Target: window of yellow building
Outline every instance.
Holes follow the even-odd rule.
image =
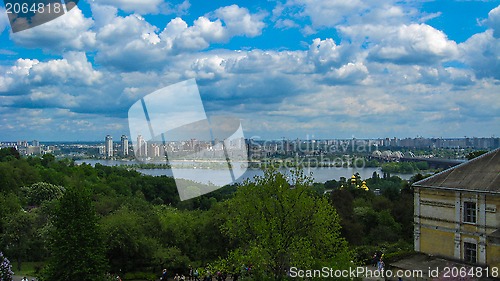
[[[473,202],[464,202],[464,222],[471,223],[476,223],[476,204]]]
[[[477,262],[477,245],[474,243],[472,243],[464,242],[464,259],[466,262],[475,263]]]

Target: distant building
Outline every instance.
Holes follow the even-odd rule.
[[[138,135],[137,138],[137,143],[136,147],[137,149],[135,152],[135,156],[138,157],[147,157],[148,153],[148,149],[147,144],[142,135]]]
[[[126,135],[122,135],[121,138],[121,152],[122,156],[128,156],[129,154],[129,146],[128,137]]]
[[[105,139],[105,156],[108,157],[113,157],[113,143],[112,136],[108,135],[107,135]]]
[[[41,155],[43,152],[42,148],[39,146],[30,146],[26,148],[26,155]]]
[[[21,147],[25,148],[28,147],[28,143],[25,139],[24,141],[17,141],[17,147]]]
[[[105,155],[106,153],[106,147],[101,145],[97,147],[98,149],[98,153],[101,155]]]
[[[500,149],[496,149],[475,159],[442,172],[413,184],[415,197],[414,214],[415,227],[414,232],[414,246],[416,251],[455,260],[459,260],[467,263],[500,268]]]
[[[148,157],[150,157],[155,158],[160,156],[160,145],[159,145],[156,143],[150,143],[147,152],[148,150]]]

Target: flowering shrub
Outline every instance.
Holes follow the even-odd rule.
[[[10,261],[5,257],[4,257],[2,252],[0,252],[0,281],[12,281],[12,276],[14,273],[12,272],[11,265]]]

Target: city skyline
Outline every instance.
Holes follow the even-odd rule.
[[[431,140],[474,139],[500,139],[500,135],[482,136],[468,136],[446,137],[429,137],[417,135],[418,136],[406,136],[402,137],[390,136],[372,138],[368,137],[359,137],[353,136],[345,138],[327,137],[329,138],[318,138],[314,136],[305,135],[305,138],[296,137],[290,138],[285,137],[273,138],[262,138],[259,136],[246,137],[245,140],[268,141],[284,141],[282,140],[293,141],[297,140],[304,141],[312,141],[335,140],[394,140],[392,139],[401,140],[416,140],[420,139]],[[125,142],[131,146],[129,136],[122,133],[116,133],[121,139],[112,140],[115,135],[109,134],[104,135],[104,142],[102,135],[100,139],[90,140],[48,140],[33,138],[29,138],[13,140],[8,139],[4,140],[0,139],[0,143],[22,143],[29,144],[33,146],[38,146],[32,143],[42,144],[40,143],[99,143],[106,144],[106,136],[110,136],[113,143],[117,144],[118,143],[122,144]],[[188,141],[197,138],[190,138],[192,139],[165,141],[167,142],[177,142]],[[136,140],[136,143],[140,137],[142,142],[146,142],[140,134]],[[149,141],[158,143],[162,141]]]
[[[147,141],[139,134],[135,143],[129,143],[127,135],[121,135],[120,141],[113,141],[112,135],[105,135],[104,142],[84,143],[41,143],[37,140],[10,143],[0,142],[0,148],[13,147],[23,156],[33,156],[54,153],[59,157],[75,157],[81,159],[108,159],[115,160],[135,158],[139,161],[155,161],[166,160],[171,161],[191,159],[204,162],[219,161],[230,157],[234,160],[246,162],[266,161],[275,157],[291,157],[296,160],[300,157],[326,157],[340,153],[348,154],[367,153],[373,158],[392,161],[404,158],[409,159],[418,158],[423,151],[434,153],[440,151],[449,157],[464,160],[467,152],[496,149],[500,147],[500,137],[480,138],[414,138],[350,139],[287,139],[273,140],[234,138],[224,140],[224,145],[219,139],[203,140],[193,138],[186,140],[172,140],[168,141],[152,140]],[[451,162],[438,160],[432,161],[432,165],[439,165],[446,168]],[[424,155],[424,159],[429,157]]]
[[[470,136],[472,137],[435,138],[423,137],[423,136],[399,138],[395,137],[371,138],[311,138],[308,136],[305,138],[283,138],[275,139],[253,138],[240,138],[250,143],[256,143],[265,142],[263,143],[295,142],[299,141],[303,143],[310,142],[329,142],[374,141],[370,143],[380,146],[412,146],[412,143],[418,143],[418,146],[425,146],[432,142],[455,141],[459,141],[463,143],[488,143],[485,145],[479,145],[475,144],[470,146],[475,147],[483,146],[490,148],[495,148],[500,146],[500,136],[482,137]],[[103,150],[103,154],[110,154],[111,142],[114,146],[118,145],[121,147],[133,147],[133,141],[131,144],[127,135],[122,134],[119,140],[113,140],[113,135],[107,134],[103,140],[85,141],[80,142],[76,141],[43,141],[35,139],[27,140],[4,141],[0,140],[0,147],[5,144],[27,147],[34,147],[43,145],[62,144],[69,143],[74,144],[83,143],[102,144]],[[217,139],[205,140],[194,138],[178,140],[168,140],[164,141],[158,140],[145,140],[142,135],[138,135],[136,141],[139,147],[145,144],[151,144],[166,145],[170,143],[181,143],[190,142],[209,143],[220,142]],[[130,151],[121,151],[117,153],[127,156]],[[465,144],[460,147],[466,147],[469,145]],[[147,148],[142,149],[146,149],[143,153],[147,153]]]
[[[353,2],[322,0],[228,2],[207,3],[198,0],[150,1],[143,3],[127,0],[82,0],[70,12],[48,23],[21,32],[11,33],[4,6],[0,9],[0,141],[35,139],[42,141],[98,141],[108,134],[118,139],[124,134],[133,142],[128,131],[127,112],[131,105],[155,90],[192,78],[196,79],[207,117],[229,115],[240,119],[245,136],[265,139],[304,138],[331,139],[399,137],[456,138],[467,136],[486,137],[497,136],[500,131],[500,1],[371,1]]]

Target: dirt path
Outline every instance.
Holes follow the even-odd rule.
[[[24,276],[18,276],[14,275],[13,277],[13,281],[21,281]],[[34,277],[26,276],[27,277],[29,281],[33,280],[37,281],[38,280]]]

